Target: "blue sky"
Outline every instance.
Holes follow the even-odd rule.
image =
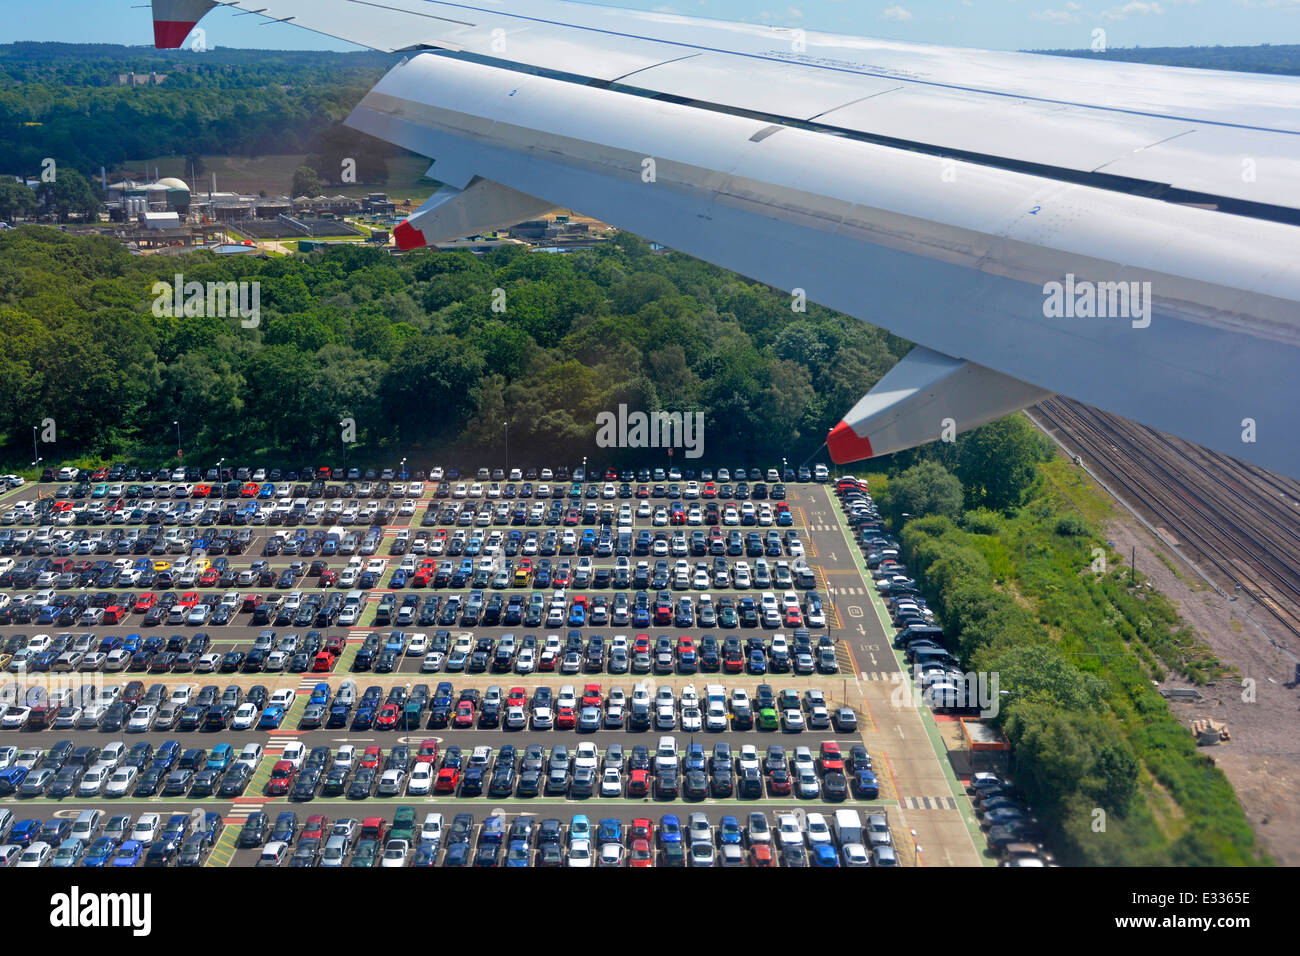
[[[1103,28],[1111,47],[1300,42],[1300,0],[621,0],[612,6],[667,10],[683,14],[795,26],[867,36],[997,49],[1087,48],[1094,28]],[[0,32],[0,40],[53,40],[76,42],[148,43],[152,36],[149,11],[140,0],[59,0],[38,4],[23,4],[10,11]],[[204,20],[209,45],[277,49],[345,49],[349,46],[288,25],[264,23],[261,18],[217,10]]]

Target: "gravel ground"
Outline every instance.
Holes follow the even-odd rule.
[[[1286,649],[1281,635],[1271,639],[1251,618],[1252,602],[1247,597],[1235,602],[1224,597],[1196,574],[1168,542],[1161,541],[1138,522],[1131,520],[1113,522],[1105,528],[1117,551],[1126,556],[1137,546],[1137,565],[1156,588],[1176,604],[1184,621],[1198,632],[1221,660],[1236,667],[1242,678],[1226,678],[1202,690],[1203,701],[1170,703],[1172,711],[1185,725],[1202,716],[1226,724],[1232,739],[1207,750],[1234,786],[1247,817],[1264,847],[1280,864],[1300,865],[1300,803],[1293,798],[1300,785],[1300,744],[1296,732],[1300,690],[1293,685],[1295,648]],[[1175,677],[1165,682],[1165,687],[1193,686]],[[1246,678],[1254,681],[1253,701],[1243,685]],[[1157,553],[1167,556],[1179,573],[1174,574]],[[1262,622],[1269,619],[1256,608],[1252,617]]]

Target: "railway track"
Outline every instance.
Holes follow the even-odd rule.
[[[1032,413],[1086,456],[1112,487],[1123,494],[1130,503],[1198,552],[1184,556],[1205,562],[1264,609],[1293,641],[1300,641],[1300,484],[1143,426],[1058,396],[1034,406]]]

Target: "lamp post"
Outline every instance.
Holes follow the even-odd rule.
[[[508,421],[503,421],[504,448],[505,464],[506,477],[509,481],[509,462],[508,439]]]
[[[37,436],[38,428],[37,424],[32,426],[33,436],[33,458],[34,460],[33,464],[34,466],[40,457],[38,451]]]
[[[786,472],[788,465],[787,457],[783,457],[782,461],[783,463],[781,478],[782,482],[786,480]]]
[[[174,420],[172,424],[176,427],[177,439],[176,443],[178,459],[179,460],[183,458],[181,441],[181,434],[178,420]]]
[[[345,480],[346,478],[346,460],[347,442],[341,431],[341,442],[344,468],[345,472]],[[341,428],[346,429],[347,425],[345,420],[340,420],[339,424]]]
[[[224,462],[224,457],[218,459],[215,467],[217,472],[216,477],[216,481],[221,481],[221,467]]]

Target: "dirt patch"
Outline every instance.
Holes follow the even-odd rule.
[[[1197,632],[1221,661],[1237,669],[1241,678],[1226,678],[1199,689],[1205,699],[1191,702],[1170,701],[1171,712],[1187,727],[1197,718],[1209,718],[1226,724],[1232,740],[1205,749],[1230,780],[1263,847],[1280,863],[1300,866],[1300,803],[1293,798],[1300,781],[1300,742],[1296,734],[1300,689],[1294,686],[1295,666],[1285,647],[1278,647],[1250,616],[1249,600],[1232,601],[1209,586],[1163,542],[1132,520],[1108,522],[1104,530],[1118,552],[1127,557],[1136,546],[1136,567],[1176,606],[1184,622]],[[1173,675],[1161,687],[1193,687]]]

